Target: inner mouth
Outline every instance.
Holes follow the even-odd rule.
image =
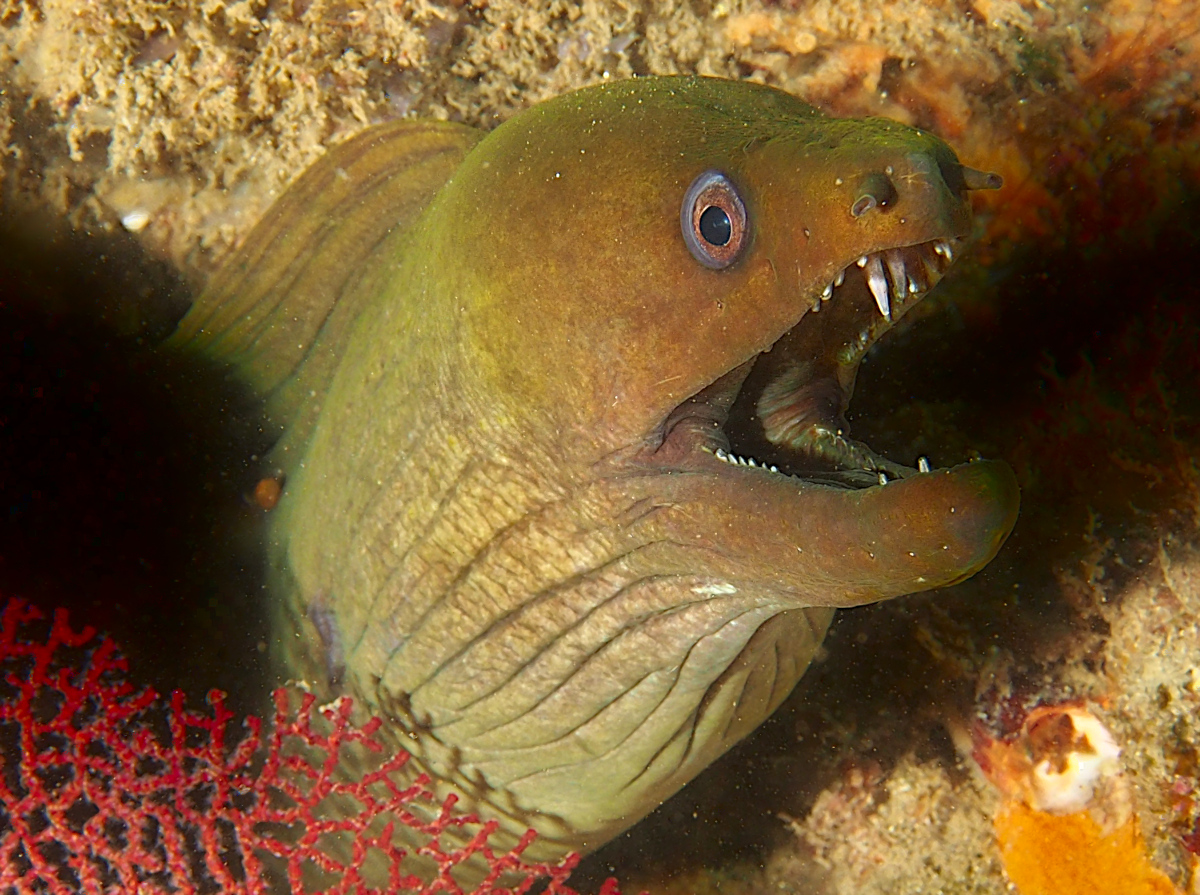
[[[662,445],[654,452],[657,461],[686,466],[714,462],[852,487],[867,487],[931,470],[926,458],[915,458],[915,467],[896,463],[850,437],[845,415],[859,365],[870,347],[934,287],[958,254],[961,240],[949,237],[918,244],[890,248],[856,258],[839,271],[817,296],[799,322],[767,351],[742,363],[678,406],[665,420]]]

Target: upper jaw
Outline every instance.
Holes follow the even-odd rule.
[[[962,237],[947,235],[921,242],[889,247],[855,257],[842,265],[823,288],[809,291],[809,304],[797,324],[760,355],[752,356],[677,406],[643,445],[635,451],[634,465],[722,472],[731,466],[764,469],[767,473],[800,472],[829,481],[861,487],[929,470],[927,461],[920,459],[915,469],[892,462],[847,436],[843,415],[851,395],[858,367],[870,347],[933,288],[960,252]]]
[[[826,286],[810,306],[811,311],[818,312],[824,303],[832,300],[853,266],[862,269],[864,281],[882,320],[867,319],[855,346],[862,346],[857,356],[859,360],[867,348],[908,310],[923,298],[941,278],[956,256],[961,246],[961,239],[952,236],[910,245],[899,246],[861,255],[850,265],[845,266]]]

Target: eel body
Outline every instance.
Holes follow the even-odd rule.
[[[971,227],[968,190],[996,186],[996,178],[965,167],[937,137],[887,120],[834,120],[775,89],[710,78],[651,78],[587,88],[532,108],[486,135],[455,124],[405,121],[379,125],[335,148],[292,186],[200,297],[173,339],[227,365],[259,395],[282,434],[272,459],[287,479],[269,525],[278,668],[328,697],[348,693],[437,783],[514,837],[538,829],[537,858],[596,847],[641,818],[762,721],[781,703],[810,662],[834,610],[951,584],[972,575],[994,556],[1015,522],[1019,491],[1006,464],[982,460],[947,469],[899,466],[847,437],[843,417],[864,352],[937,282]]]

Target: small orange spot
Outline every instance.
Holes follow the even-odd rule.
[[[255,503],[265,511],[269,511],[275,507],[281,495],[282,483],[277,477],[267,477],[260,480],[255,487],[253,496]]]

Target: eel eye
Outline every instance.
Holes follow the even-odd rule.
[[[692,255],[704,266],[717,270],[726,268],[739,258],[748,241],[748,222],[744,204],[736,188],[726,175],[711,169],[699,175],[686,191],[681,208],[681,227],[684,239]]]

